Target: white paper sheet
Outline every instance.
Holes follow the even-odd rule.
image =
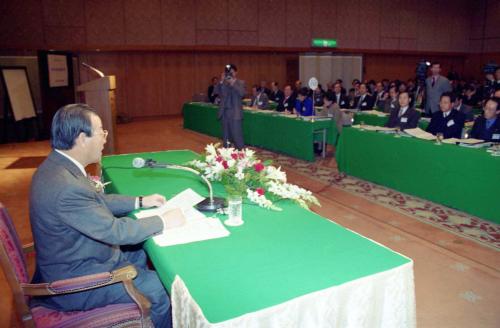
[[[218,218],[206,218],[204,214],[192,207],[205,199],[189,188],[171,198],[165,205],[158,208],[150,209],[141,211],[135,215],[139,219],[152,216],[161,215],[170,210],[176,208],[180,208],[186,218],[186,224],[180,227],[173,228],[164,230],[162,234],[153,237],[154,242],[159,246],[171,246],[218,238],[229,236],[229,232],[222,224]]]

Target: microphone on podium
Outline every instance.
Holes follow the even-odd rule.
[[[164,163],[160,163],[152,159],[145,159],[138,157],[133,159],[132,164],[133,168],[159,168],[181,170],[190,172],[195,174],[202,178],[208,187],[209,191],[209,198],[204,200],[196,205],[196,208],[201,211],[210,212],[215,212],[219,209],[225,207],[225,202],[223,198],[213,197],[213,191],[212,186],[209,180],[204,176],[197,171],[189,167],[174,164]]]

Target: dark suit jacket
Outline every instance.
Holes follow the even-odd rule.
[[[426,131],[435,135],[438,133],[443,133],[444,138],[461,138],[461,135],[465,120],[465,115],[462,113],[454,109],[452,109],[449,115],[445,118],[443,117],[443,113],[440,111],[433,114],[429,125]]]
[[[339,95],[339,100],[337,103],[337,96],[334,92],[333,95],[333,104],[338,104],[339,108],[344,109],[349,108],[349,100],[347,96],[341,93],[340,97]]]
[[[138,244],[163,230],[163,223],[160,217],[154,217],[136,220],[123,216],[135,208],[135,197],[116,195],[107,195],[98,191],[73,162],[54,150],[37,170],[33,176],[30,197],[30,218],[36,251],[36,272],[33,279],[34,283],[47,282],[84,275],[110,271],[128,264],[121,250],[117,246]]]
[[[215,89],[214,85],[210,85],[208,88],[207,93],[208,98],[211,103],[214,103],[217,96],[217,95],[218,94],[214,93],[214,89]]]
[[[271,92],[271,94],[269,98],[269,100],[271,100],[277,103],[278,104],[282,102],[284,98],[284,94],[283,91],[279,90],[275,91],[277,92]]]
[[[399,111],[399,104],[397,99],[393,101],[392,98],[387,98],[384,105],[384,112],[387,113],[391,113],[394,109],[398,109]]]
[[[244,81],[237,79],[233,85],[228,84],[224,82],[220,83],[216,86],[215,91],[219,96],[221,100],[219,105],[218,118],[219,120],[223,117],[234,120],[243,120],[242,101],[245,94],[245,86]]]
[[[402,130],[416,128],[418,124],[420,118],[420,114],[413,108],[409,107],[401,117],[397,116],[399,115],[400,108],[394,108],[391,112],[388,121],[385,126],[392,128],[398,127]]]
[[[284,97],[282,100],[278,105],[276,109],[278,112],[282,112],[286,110],[292,113],[295,106],[295,100],[296,100],[293,96],[293,95],[286,99]]]
[[[361,96],[356,97],[354,103],[353,107],[354,109],[358,108],[358,103],[359,105],[359,110],[363,111],[366,110],[370,110],[373,108],[374,104],[373,105],[374,100],[372,96],[368,94],[365,94],[364,98],[361,101]]]
[[[488,129],[486,129],[486,119],[482,116],[476,119],[470,133],[470,137],[473,138],[485,140],[485,141],[500,142],[500,117],[497,117],[495,123]]]

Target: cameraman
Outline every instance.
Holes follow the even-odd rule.
[[[240,150],[244,147],[243,133],[242,128],[243,111],[242,110],[242,99],[245,94],[245,86],[244,81],[237,79],[237,69],[235,65],[231,64],[225,66],[225,70],[221,76],[221,80],[215,88],[215,93],[219,95],[220,101],[218,115],[218,119],[222,121],[222,125],[223,141],[224,147],[229,147],[231,143],[236,148]]]

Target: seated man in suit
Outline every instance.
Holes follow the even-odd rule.
[[[333,100],[334,104],[337,104],[341,109],[345,109],[349,108],[349,101],[348,97],[344,94],[342,92],[342,87],[340,83],[335,83],[334,87]]]
[[[260,86],[258,87],[258,91],[261,92],[265,93],[268,98],[269,98],[270,94],[271,94],[271,90],[267,88],[267,81],[263,80],[260,82]]]
[[[313,103],[312,99],[309,96],[309,92],[308,88],[304,87],[298,91],[298,93],[297,98],[295,102],[295,110],[298,115],[303,116],[312,116],[314,112]]]
[[[289,113],[293,113],[295,105],[295,100],[296,100],[293,96],[293,91],[291,86],[289,85],[285,85],[284,90],[284,98],[279,102],[277,108],[275,109],[279,112],[283,112],[285,111]]]
[[[402,130],[416,128],[420,117],[419,113],[415,109],[410,107],[411,99],[407,91],[404,91],[399,94],[399,106],[393,109],[390,114],[389,119],[385,126],[390,128],[394,128],[398,127]]]
[[[465,97],[461,95],[457,95],[455,101],[453,104],[453,108],[460,112],[462,112],[465,116],[465,118],[466,122],[470,122],[474,120],[474,114],[471,106],[469,106],[463,103],[463,97]]]
[[[211,81],[212,83],[208,88],[207,93],[208,99],[210,103],[215,103],[218,96],[214,91],[215,90],[215,86],[219,83],[219,81],[217,77],[213,77]]]
[[[253,85],[252,89],[251,106],[251,107],[261,109],[267,109],[268,107],[268,99],[269,101],[267,94],[262,90],[264,89],[259,89],[257,85]]]
[[[167,228],[182,225],[183,218],[181,211],[161,217],[157,216],[136,220],[126,217],[127,213],[137,208],[159,206],[165,203],[165,198],[157,194],[144,197],[132,197],[106,194],[90,181],[84,169],[87,165],[100,162],[103,148],[106,141],[107,131],[103,130],[100,118],[90,107],[84,104],[71,104],[63,107],[57,111],[52,121],[51,134],[52,151],[33,176],[30,197],[30,218],[36,251],[36,269],[33,279],[34,284],[111,271],[130,264],[136,267],[138,274],[133,283],[152,303],[151,316],[156,327],[167,327],[171,325],[169,313],[170,302],[167,294],[156,273],[148,269],[146,262],[146,256],[141,246],[142,242]],[[79,293],[45,297],[36,297],[32,299],[31,306],[43,306],[61,311],[81,311],[118,303],[134,303],[121,284],[115,284],[108,286]]]
[[[492,98],[487,100],[484,107],[484,114],[476,119],[473,126],[469,136],[472,138],[479,139],[487,141],[500,143],[500,115],[499,98]]]
[[[272,82],[271,83],[271,93],[269,99],[270,100],[274,101],[276,104],[280,104],[283,101],[284,97],[284,93],[279,88],[278,82],[274,81]]]
[[[435,135],[438,133],[443,133],[443,138],[461,138],[463,128],[465,120],[465,115],[462,113],[452,108],[452,105],[455,99],[453,93],[449,92],[445,92],[441,95],[439,103],[440,111],[436,112],[433,114],[429,125],[426,131]]]
[[[320,107],[323,106],[323,98],[325,93],[320,83],[317,88],[313,91],[313,96],[314,106]]]
[[[364,82],[359,85],[359,96],[355,98],[355,103],[354,101],[353,109],[356,109],[360,111],[371,110],[373,107],[373,98],[368,92],[367,86]]]
[[[385,101],[384,108],[384,112],[386,113],[390,113],[395,109],[399,107],[399,102],[398,97],[399,99],[398,89],[396,86],[392,86],[389,90],[389,96]]]
[[[388,97],[388,95],[386,91],[384,89],[382,82],[377,82],[375,88],[375,95],[374,106],[378,108],[379,109],[384,109],[385,105],[385,102]]]

